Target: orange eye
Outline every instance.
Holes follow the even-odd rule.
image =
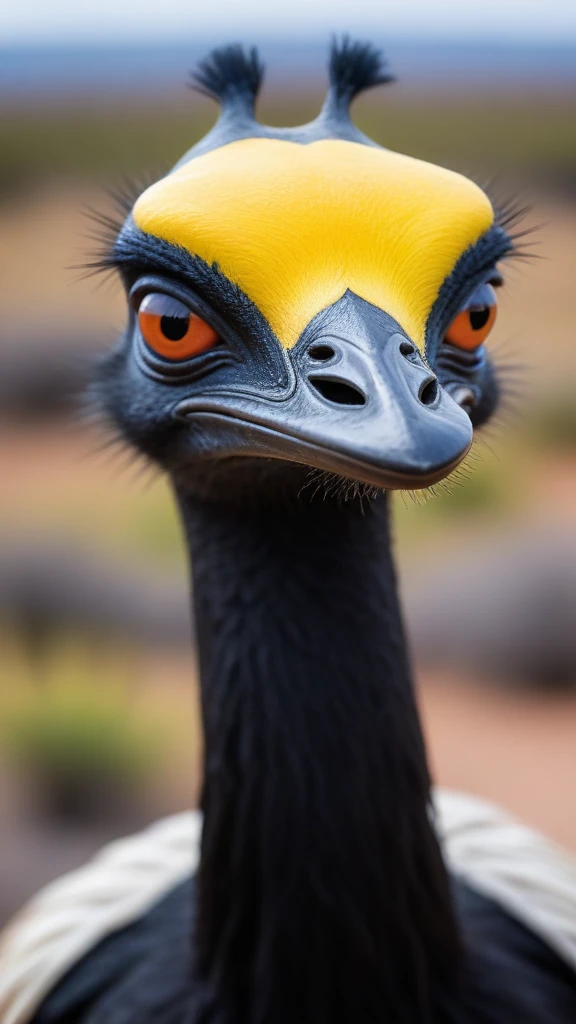
[[[143,298],[138,311],[138,322],[143,337],[150,348],[157,354],[169,360],[176,361],[186,360],[208,350],[218,342],[218,335],[211,326],[195,314],[183,303],[169,295],[161,293],[150,293]]]
[[[495,292],[491,285],[486,284],[479,287],[474,293],[464,309],[454,318],[447,331],[444,340],[456,346],[469,351],[476,349],[485,341],[495,322],[497,309]]]

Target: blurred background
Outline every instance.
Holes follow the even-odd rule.
[[[78,268],[95,248],[88,210],[111,212],[110,191],[163,172],[210,126],[216,112],[207,100],[185,89],[188,70],[214,43],[258,41],[270,69],[260,117],[274,124],[298,124],[316,115],[324,91],[327,42],[332,32],[348,31],[384,46],[399,83],[359,100],[355,116],[360,127],[386,146],[463,171],[502,196],[531,207],[523,223],[536,229],[526,240],[533,257],[508,267],[492,344],[506,390],[502,413],[475,445],[473,472],[449,497],[395,497],[397,549],[420,697],[436,778],[443,784],[493,798],[576,851],[576,419],[575,250],[576,228],[576,9],[571,1],[486,0],[479,6],[444,0],[407,0],[392,13],[370,0],[294,0],[281,11],[265,0],[215,0],[200,11],[193,2],[27,0],[0,15],[0,923],[41,884],[79,863],[107,839],[194,803],[199,783],[200,734],[182,538],[167,484],[121,450],[110,449],[103,428],[80,418],[81,397],[91,358],[111,344],[123,325],[124,303],[118,283],[87,277]]]

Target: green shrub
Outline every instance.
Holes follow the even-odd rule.
[[[453,515],[486,511],[501,507],[505,496],[505,491],[500,474],[494,468],[482,467],[476,467],[468,478],[448,484],[449,492],[436,488],[438,495],[435,501],[431,503],[430,508],[434,511],[442,514]]]
[[[55,818],[86,820],[121,815],[134,800],[158,762],[160,747],[155,730],[134,715],[122,691],[108,683],[98,688],[93,680],[83,679],[73,684],[68,681],[24,692],[4,710],[1,732],[5,755],[21,773],[30,788],[34,800],[41,812]]]

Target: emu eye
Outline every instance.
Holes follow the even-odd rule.
[[[160,292],[148,294],[144,297],[138,309],[138,321],[141,333],[148,346],[157,354],[171,361],[182,361],[205,352],[218,342],[218,335],[210,325],[192,312],[185,304],[169,295]]]
[[[469,351],[476,349],[484,342],[491,330],[495,321],[497,308],[496,297],[493,287],[489,284],[485,284],[477,288],[464,307],[453,320],[446,333],[444,340],[456,346]]]

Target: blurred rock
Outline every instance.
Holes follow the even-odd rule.
[[[0,617],[25,635],[30,649],[41,648],[44,641],[54,634],[72,631],[103,638],[128,638],[153,646],[190,646],[189,604],[186,585],[171,576],[163,576],[152,569],[137,569],[133,563],[122,565],[112,559],[69,546],[64,542],[37,544],[20,541],[9,544],[5,538],[0,550]]]
[[[502,536],[490,544],[455,554],[451,560],[438,556],[438,561],[423,568],[403,569],[401,577],[408,628],[415,656],[420,664],[450,668],[469,676],[491,676],[496,681],[552,688],[576,685],[576,546],[572,535],[544,533]],[[60,542],[56,544],[5,543],[0,549],[0,618],[16,627],[26,638],[31,653],[53,634],[70,631],[102,638],[129,638],[145,646],[189,649],[191,632],[187,588],[184,578],[111,560]]]
[[[416,658],[423,664],[445,666],[467,674],[490,675],[496,680],[511,681],[542,687],[576,686],[576,544],[573,532],[553,533],[547,530],[541,533],[505,534],[485,545],[476,545],[464,555],[422,571],[411,571],[404,575],[403,590],[409,630]]]
[[[30,327],[24,330],[11,331],[9,340],[0,339],[0,414],[4,418],[30,421],[69,413],[80,405],[83,394],[89,382],[94,361],[103,348],[103,340],[92,336],[62,334],[57,332],[46,335]]]

